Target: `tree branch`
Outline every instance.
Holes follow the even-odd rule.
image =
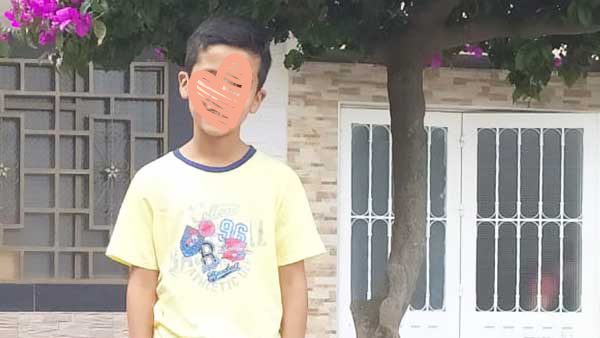
[[[458,27],[449,28],[442,32],[439,40],[441,45],[439,49],[444,49],[458,46],[468,43],[472,43],[484,41],[496,38],[503,38],[508,37],[525,39],[553,35],[573,35],[600,32],[600,25],[582,26],[584,25],[563,22],[556,18],[550,19],[541,17],[518,22],[514,22],[486,17],[479,20],[475,20],[462,26]]]

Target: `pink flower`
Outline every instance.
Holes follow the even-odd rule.
[[[555,57],[554,60],[554,65],[556,68],[560,68],[562,65],[562,59],[558,57]]]
[[[58,25],[60,30],[63,31],[65,30],[67,26],[79,18],[79,11],[72,7],[65,7],[56,11],[55,15],[53,19],[53,24]]]
[[[32,15],[35,17],[45,19],[50,19],[54,14],[58,6],[57,0],[31,0],[29,3]]]
[[[431,64],[430,64],[432,68],[438,68],[442,66],[443,61],[441,53],[438,53],[434,55],[431,60]]]
[[[10,34],[8,33],[0,33],[0,42],[6,42],[10,40]]]
[[[8,10],[4,12],[4,16],[9,20],[11,21],[15,21],[15,18],[13,10]]]
[[[20,19],[21,23],[26,24],[31,24],[33,21],[33,17],[30,13],[26,12],[22,12],[21,15]]]
[[[92,24],[92,17],[90,13],[86,13],[86,14],[82,16],[77,20],[75,22],[75,29],[76,33],[79,37],[83,37],[87,35],[90,31]]]
[[[5,17],[11,22],[11,26],[16,28],[20,28],[21,25],[20,25],[19,21],[17,21],[13,10],[7,10],[4,14]]]
[[[153,49],[154,53],[154,57],[155,56],[157,60],[162,61],[164,61],[165,57],[165,55],[163,49],[159,47],[157,47]]]
[[[39,37],[39,41],[40,45],[45,45],[50,44],[55,42],[56,36],[56,31],[55,29],[51,29],[47,31],[41,31]]]
[[[79,11],[75,8],[71,7],[66,7],[56,11],[56,14],[53,19],[53,25],[58,26],[61,31],[65,31],[66,29],[71,27],[74,28],[75,32],[79,37],[83,37],[87,35],[90,31],[92,23],[92,17],[90,13],[86,13],[85,15],[81,15]]]
[[[80,5],[81,4],[81,0],[71,0],[71,4],[72,4],[76,6]]]

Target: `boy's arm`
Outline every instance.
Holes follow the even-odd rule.
[[[156,301],[156,289],[158,277],[158,271],[131,266],[127,290],[127,314],[129,334],[129,338],[153,338],[154,324],[153,308]]]
[[[305,274],[304,261],[300,261],[295,263],[290,264],[279,267],[279,273],[283,310],[283,316],[281,326],[281,338],[304,338],[306,333],[307,314],[308,310],[307,283]]]

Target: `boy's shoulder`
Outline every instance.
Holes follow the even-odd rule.
[[[170,151],[141,166],[135,173],[134,177],[136,180],[150,182],[150,181],[154,182],[161,177],[165,176],[165,174],[172,172],[175,157],[172,153],[172,151]]]
[[[273,178],[277,177],[285,180],[294,179],[297,175],[296,171],[288,164],[283,160],[279,158],[267,154],[259,150],[257,150],[255,155],[259,163],[262,168],[260,169],[273,175]]]

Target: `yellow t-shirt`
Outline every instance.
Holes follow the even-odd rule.
[[[324,252],[324,246],[317,231],[301,181],[293,170],[283,163],[251,147],[242,159],[226,167],[208,167],[185,158],[179,151],[173,151],[150,163],[137,172],[130,184],[122,205],[106,253],[108,257],[121,263],[159,271],[157,291],[158,299],[154,309],[155,330],[154,338],[279,338],[282,307],[278,271],[279,266],[297,262]]]

